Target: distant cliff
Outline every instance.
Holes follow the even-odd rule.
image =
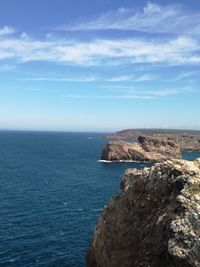
[[[180,146],[182,151],[200,151],[200,131],[184,130],[173,130],[153,129],[135,129],[137,130],[132,129],[128,129],[111,134],[107,135],[107,138],[113,140],[124,140],[133,142],[136,141],[139,136],[149,136],[153,138],[161,138],[159,137],[165,138],[169,138],[174,140],[179,143]]]
[[[121,180],[121,193],[111,198],[105,207],[101,216],[96,226],[91,244],[89,250],[87,259],[89,267],[192,267],[200,267],[200,159],[193,162],[173,159],[160,163],[156,163],[152,168],[144,168],[143,170],[131,169],[127,170]]]
[[[136,141],[137,142],[131,143],[120,141],[116,141],[108,142],[104,148],[102,152],[101,160],[117,161],[124,160],[149,161],[160,161],[172,158],[181,158],[181,150],[180,145],[178,141],[169,137],[163,137],[143,136],[139,136]]]
[[[192,136],[200,138],[200,131],[196,130],[185,130],[167,129],[129,129],[125,130],[119,131],[118,132],[110,134],[107,135],[107,138],[114,140],[114,139],[121,140],[128,140],[133,141],[137,139],[140,135],[150,136],[161,135],[170,135],[175,137],[182,136],[187,138],[188,137]]]

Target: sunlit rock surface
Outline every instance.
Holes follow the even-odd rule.
[[[140,266],[145,267],[188,267],[192,266],[196,267],[200,267],[200,158],[192,162],[174,159],[160,163],[156,163],[152,168],[144,168],[143,170],[131,169],[127,170],[121,180],[121,193],[111,198],[107,205],[104,208],[102,215],[97,223],[88,253],[87,261],[89,267],[136,267]]]
[[[176,140],[172,139],[169,137],[159,137],[139,136],[136,142],[132,143],[121,141],[116,141],[108,142],[104,148],[102,153],[101,159],[111,161],[129,160],[142,161],[160,161],[172,158],[181,158],[181,148],[179,144]]]

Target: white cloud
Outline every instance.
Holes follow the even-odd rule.
[[[59,96],[62,98],[66,98],[83,99],[106,99],[121,100],[138,99],[153,99],[153,97],[148,95],[140,95],[130,94],[128,95],[119,96],[115,95],[63,95]]]
[[[195,75],[196,73],[197,75],[197,71],[186,71],[188,72],[183,72],[178,75],[177,78],[179,80],[186,79],[191,77]]]
[[[13,39],[0,39],[0,59],[11,59],[23,62],[36,61],[46,61],[59,62],[65,64],[80,64],[89,65],[108,64],[112,65],[113,60],[120,60],[121,64],[148,63],[182,64],[199,64],[200,62],[199,52],[200,48],[199,42],[195,39],[183,36],[181,36],[174,39],[158,40],[132,39],[122,39],[111,40],[99,39],[86,42],[63,40],[38,40],[17,38]]]
[[[119,93],[120,92],[124,94],[141,96],[149,97],[153,99],[153,98],[157,98],[183,94],[184,93],[190,93],[192,92],[196,93],[200,92],[194,89],[195,88],[185,87],[180,87],[162,88],[153,88],[144,89],[131,86],[119,87],[121,86],[104,86],[103,88],[111,90],[111,91]]]
[[[92,82],[96,81],[107,82],[119,82],[130,81],[134,78],[130,75],[118,76],[109,78],[103,77],[98,77],[93,75],[85,76],[62,76],[64,77],[53,75],[50,75],[46,76],[39,76],[27,78],[20,79],[20,80],[29,81],[46,81],[65,82]]]
[[[128,90],[124,90],[123,94],[121,95],[89,95],[71,94],[67,94],[59,96],[62,98],[87,99],[105,99],[122,100],[141,99],[149,99],[147,100],[163,97],[171,96],[189,92],[193,92],[193,89],[186,87],[178,88],[180,87],[175,87],[173,88],[165,88],[145,90],[134,90],[130,89]],[[114,86],[113,89],[115,88]]]
[[[14,33],[15,32],[14,28],[7,26],[2,27],[4,28],[0,28],[0,36],[9,35]]]
[[[19,36],[23,39],[26,40],[30,38],[28,34],[24,32]]]
[[[62,82],[91,82],[96,81],[96,77],[95,76],[81,77],[50,77],[44,76],[42,77],[36,77],[20,79],[20,80],[27,81],[45,81]]]
[[[107,89],[111,91],[126,92],[130,92],[130,86],[116,85],[117,84],[113,85],[108,84],[110,85],[105,85],[99,86],[103,89]]]
[[[159,89],[149,90],[148,93],[149,95],[162,97],[175,95],[184,93],[191,92],[192,90],[192,89],[188,87],[184,87],[180,88],[179,87],[176,87],[172,88],[167,88]],[[145,93],[144,91],[143,93]]]
[[[134,81],[138,82],[143,81],[151,81],[156,79],[155,76],[154,76],[151,74],[144,74],[144,75],[137,77]]]
[[[57,28],[57,30],[75,31],[76,30],[106,30],[110,29],[121,30],[131,30],[143,32],[158,33],[189,33],[200,34],[200,13],[195,11],[191,12],[185,9],[180,5],[160,5],[155,3],[149,2],[144,8],[139,10],[124,8],[120,8],[115,11],[111,11],[102,14],[94,19],[88,20],[81,22],[75,23]]]
[[[133,78],[133,76],[129,75],[125,75],[123,76],[119,76],[113,77],[107,80],[109,82],[118,82],[131,81]]]

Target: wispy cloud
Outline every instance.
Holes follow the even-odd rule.
[[[153,99],[153,97],[152,96],[144,95],[137,95],[133,94],[129,95],[124,95],[120,96],[114,95],[72,95],[68,94],[70,95],[63,95],[59,96],[62,98],[66,98],[83,99],[106,99],[121,100],[138,99]]]
[[[38,77],[24,78],[19,80],[28,81],[42,81],[59,82],[91,82],[96,81],[96,77],[95,76],[81,77],[65,77],[67,78],[61,77],[49,77],[46,76],[42,77]]]
[[[200,72],[196,70],[191,70],[193,71],[188,70],[190,71],[184,71],[175,73],[175,77],[167,79],[166,81],[171,82],[180,82],[182,81],[187,82],[191,82],[197,80],[199,80],[199,74]]]
[[[133,77],[132,75],[122,75],[124,76],[119,76],[113,77],[109,79],[106,80],[109,82],[119,82],[130,81],[134,78]]]
[[[142,81],[140,82],[145,81],[151,81],[156,79],[156,77],[154,75],[150,74],[145,74],[141,76],[140,76],[135,79],[134,80],[134,81],[138,82]]]
[[[193,77],[193,76],[199,72],[196,71],[188,71],[180,73],[177,77],[178,80],[181,80]]]
[[[120,82],[131,81],[133,80],[133,76],[129,75],[119,76],[108,78],[110,77],[101,76],[89,75],[81,76],[77,75],[72,77],[73,76],[62,76],[64,77],[53,75],[50,75],[46,76],[40,76],[30,77],[21,79],[19,80],[28,81],[46,81],[65,82],[92,82],[96,81],[103,82]],[[0,69],[1,71],[1,66]]]
[[[5,35],[9,35],[15,33],[15,32],[14,28],[7,26],[2,27],[4,28],[0,28],[0,37]]]
[[[180,5],[175,4],[171,5],[161,5],[154,3],[150,2],[142,9],[138,10],[127,8],[120,8],[115,11],[111,11],[102,14],[98,17],[69,25],[62,26],[57,28],[57,30],[75,31],[90,30],[106,30],[110,29],[119,30],[131,30],[143,32],[158,33],[187,33],[200,34],[200,13],[196,11],[191,12],[185,9]]]
[[[176,95],[184,93],[189,93],[193,90],[191,88],[187,87],[174,87],[170,88],[165,88],[150,90],[148,90],[148,94],[153,96],[164,97],[169,96]],[[141,92],[144,93],[146,92]]]
[[[115,86],[101,86],[105,89],[111,90],[111,91],[124,94],[142,96],[149,97],[151,98],[164,97],[176,95],[191,93],[197,93],[200,92],[195,89],[190,87],[179,87],[161,88],[152,88],[144,89],[131,86],[133,85],[127,86],[117,86],[113,85]]]
[[[58,39],[53,41],[47,40],[40,40],[16,38],[0,40],[0,60],[11,59],[23,62],[36,61],[49,61],[67,64],[94,65],[112,63],[112,61],[116,59],[121,61],[121,64],[152,63],[161,63],[178,65],[179,64],[200,64],[200,58],[199,53],[200,49],[200,45],[198,41],[192,38],[182,36],[172,39],[159,40],[127,39],[122,40],[120,39],[113,40],[97,39],[86,42],[62,40]]]
[[[185,93],[190,93],[195,91],[192,88],[188,87],[182,87],[162,88],[143,90],[134,90],[130,87],[131,88],[128,87],[122,88],[125,89],[120,92],[124,94],[119,94],[120,91],[118,87],[113,86],[112,88],[115,92],[115,94],[109,95],[97,95],[73,94],[68,94],[60,95],[61,98],[83,99],[104,99],[123,100],[140,99],[144,99],[151,100],[159,98],[168,97]],[[116,90],[113,89],[117,89],[117,93],[116,95]]]

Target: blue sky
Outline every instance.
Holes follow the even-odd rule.
[[[200,129],[200,107],[199,103],[200,95],[199,83],[200,79],[200,4],[199,0],[181,1],[170,1],[96,0],[73,1],[57,0],[17,0],[0,0],[0,129],[54,130],[59,131],[113,131],[128,128],[179,128]]]

